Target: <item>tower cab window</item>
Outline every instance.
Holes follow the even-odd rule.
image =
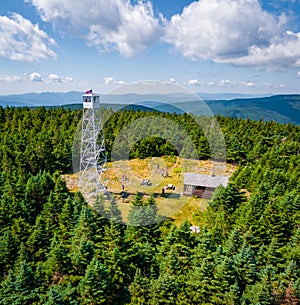
[[[88,97],[84,97],[84,102],[91,102],[91,97],[89,95]]]

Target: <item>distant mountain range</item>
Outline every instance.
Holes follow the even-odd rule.
[[[0,106],[6,107],[7,106],[21,107],[24,106],[32,107],[45,106],[59,106],[67,104],[71,104],[80,103],[82,99],[82,92],[71,91],[66,93],[60,92],[52,92],[34,93],[16,94],[10,95],[0,96]]]
[[[282,123],[291,123],[300,125],[300,94],[266,96],[262,97],[258,96],[251,96],[240,94],[216,94],[198,93],[199,99],[196,94],[176,93],[170,94],[144,94],[102,95],[101,100],[103,107],[110,107],[114,109],[126,108],[146,110],[148,111],[155,110],[164,112],[179,113],[187,112],[202,115],[219,115],[241,118],[247,118],[255,120],[274,121]],[[31,107],[46,106],[50,107],[61,106],[76,108],[81,108],[82,92],[71,91],[66,93],[56,92],[31,93],[0,96],[0,106],[5,107],[9,106],[18,107],[26,106]]]
[[[275,95],[275,96],[256,98],[243,98],[228,100],[206,100],[205,103],[213,114],[245,119],[249,118],[253,120],[274,121],[285,124],[290,123],[300,125],[300,95]],[[187,112],[197,114],[206,113],[207,109],[200,103],[194,101],[188,102],[181,103],[176,103],[170,107],[168,105],[164,105],[156,107],[159,111],[183,113],[181,109],[183,109]],[[174,111],[167,109],[173,107],[175,106],[180,110]]]
[[[132,104],[138,101],[161,101],[162,98],[165,103],[170,103],[183,102],[187,100],[192,100],[200,98],[206,101],[209,100],[231,100],[235,98],[252,98],[261,97],[261,95],[255,95],[232,93],[199,93],[195,94],[179,93],[166,94],[168,95],[156,94],[142,94],[144,95],[136,94],[110,95],[106,94],[101,97],[103,102],[111,104]],[[0,106],[4,107],[9,106],[21,107],[24,106],[34,107],[43,106],[57,106],[81,103],[83,92],[71,91],[69,92],[53,92],[31,93],[4,95],[0,96]]]
[[[220,114],[226,116],[241,118],[247,118],[255,120],[274,121],[281,123],[290,123],[300,125],[300,95],[274,95],[276,96],[264,97],[260,98],[240,99],[235,99],[228,101],[221,100],[217,101],[207,101],[208,105],[215,114]]]

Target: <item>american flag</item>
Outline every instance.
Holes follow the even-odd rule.
[[[85,91],[85,94],[92,94],[92,89]]]

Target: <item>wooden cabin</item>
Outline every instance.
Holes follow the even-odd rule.
[[[184,176],[184,188],[183,195],[190,196],[194,196],[202,198],[211,198],[214,191],[219,185],[222,185],[226,187],[228,183],[228,177],[225,176],[209,175],[193,173],[185,173]]]

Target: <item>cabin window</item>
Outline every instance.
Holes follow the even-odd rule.
[[[194,190],[194,186],[190,185],[184,185],[184,192],[192,193]]]

